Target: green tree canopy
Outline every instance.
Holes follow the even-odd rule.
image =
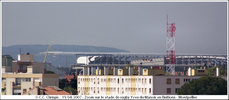
[[[63,89],[68,86],[69,86],[69,81],[66,79],[59,79],[59,88]]]
[[[209,68],[209,70],[208,75],[211,76],[216,76],[216,66]],[[226,72],[223,67],[219,67],[221,77],[222,76],[226,76]]]
[[[207,76],[209,77],[203,77],[196,80],[193,80],[188,83],[186,83],[178,90],[177,94],[180,95],[226,95],[227,93],[227,81],[223,79],[220,77],[213,77]]]
[[[77,89],[75,89],[70,86],[66,87],[65,86],[64,91],[65,91],[73,95],[76,95],[77,93]]]

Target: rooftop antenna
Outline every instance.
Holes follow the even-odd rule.
[[[167,16],[167,21],[166,25],[167,23],[167,27],[166,42],[166,72],[168,72],[173,75],[175,74],[175,29],[176,31],[175,23],[168,23],[168,13]]]

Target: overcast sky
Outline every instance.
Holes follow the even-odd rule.
[[[177,54],[183,53],[194,54],[226,54],[227,46],[227,7],[226,2],[216,3],[217,2],[207,3],[199,3],[201,2],[193,3],[181,3],[177,2],[173,3],[159,2],[141,3],[138,2],[134,3],[129,2],[127,3],[84,3],[77,2],[73,3],[2,3],[3,9],[3,46],[8,46],[20,44],[50,44],[54,36],[57,36],[53,44],[80,45],[103,46],[127,50],[131,52],[146,53],[165,53],[166,45],[166,14],[169,14],[169,22],[175,22],[176,30],[176,42],[175,46]]]

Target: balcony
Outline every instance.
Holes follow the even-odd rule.
[[[18,73],[21,73],[19,72],[23,73],[27,73],[27,70],[18,70]]]
[[[21,84],[16,84],[14,81],[13,83],[13,88],[21,88]]]
[[[5,88],[6,84],[5,82],[2,82],[2,88]]]

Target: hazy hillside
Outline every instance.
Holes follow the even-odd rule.
[[[15,59],[17,60],[17,56],[20,52],[20,48],[21,50],[21,54],[27,54],[25,53],[29,52],[34,55],[34,59],[37,61],[42,62],[44,59],[44,55],[36,55],[41,52],[46,52],[49,46],[50,45],[12,45],[14,46],[2,47],[2,54],[5,55],[10,55]],[[50,51],[55,51],[72,52],[127,52],[129,51],[108,47],[100,47],[92,46],[74,45],[52,45],[50,49]],[[57,56],[53,57],[48,56],[46,62],[52,62],[54,66],[60,66],[58,65],[61,64],[61,66],[70,66],[70,65],[75,63],[76,57],[77,56],[68,56],[67,59],[67,65],[66,62],[66,56]],[[61,61],[59,64],[59,62],[60,59]]]

